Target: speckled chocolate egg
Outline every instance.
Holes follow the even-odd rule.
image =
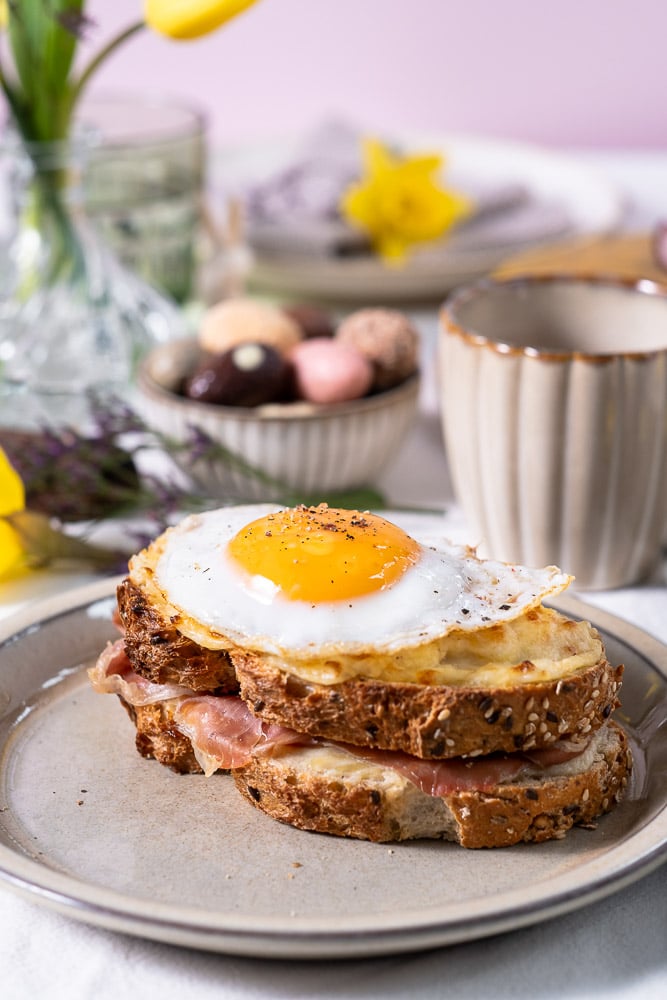
[[[313,338],[302,342],[295,347],[290,356],[294,367],[296,392],[303,399],[322,404],[343,402],[363,397],[369,390],[373,380],[373,368],[369,361],[356,350],[334,339],[326,338]]]
[[[239,345],[221,354],[208,354],[203,357],[196,369],[185,382],[184,393],[188,398],[204,402],[230,406],[252,407],[271,402],[282,401],[292,393],[293,368],[291,362],[278,351],[268,345],[259,343],[248,343]]]
[[[262,343],[268,345],[284,354],[288,354],[292,347],[302,339],[303,334],[298,324],[280,309],[245,298],[234,298],[222,302],[212,307],[204,314],[199,331],[198,341],[203,350],[220,354],[242,343]]]
[[[333,337],[335,330],[331,315],[323,309],[309,303],[295,303],[283,307],[283,312],[300,327],[304,338],[308,339],[316,337]]]
[[[417,369],[419,340],[417,332],[407,317],[400,311],[376,308],[360,310],[351,314],[341,323],[336,332],[336,340],[359,351],[371,362],[374,370],[374,388],[378,390],[387,389],[402,382]]]

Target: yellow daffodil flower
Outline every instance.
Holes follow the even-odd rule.
[[[254,4],[257,0],[144,0],[144,19],[147,25],[157,32],[177,40],[183,40],[197,38],[215,30]]]
[[[23,549],[19,534],[5,518],[9,516],[23,510],[25,506],[25,494],[22,481],[8,460],[3,450],[0,447],[0,578],[14,571],[22,564]]]
[[[464,195],[442,188],[437,179],[443,164],[442,156],[434,155],[401,156],[394,154],[378,141],[366,140],[363,147],[364,177],[345,191],[341,201],[341,209],[344,219],[367,232],[373,247],[387,262],[400,262],[410,248],[416,245],[436,240],[471,211],[471,202]]]

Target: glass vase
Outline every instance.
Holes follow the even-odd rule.
[[[151,347],[184,333],[180,310],[162,294],[124,267],[90,224],[85,211],[83,181],[91,140],[84,132],[72,140],[56,143],[26,143],[13,134],[3,143],[11,223],[0,268],[0,419],[6,424],[85,424],[91,396],[126,395],[140,359]]]

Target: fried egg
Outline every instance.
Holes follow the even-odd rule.
[[[178,627],[210,648],[243,648],[285,657],[311,657],[343,652],[347,654],[389,653],[431,642],[457,631],[471,631],[516,618],[566,587],[571,579],[554,567],[534,569],[478,559],[471,549],[415,531],[409,536],[400,526],[376,514],[321,506],[288,508],[256,505],[224,508],[187,517],[131,561],[131,577],[152,591],[172,617],[179,616]]]

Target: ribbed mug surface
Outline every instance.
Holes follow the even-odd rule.
[[[483,551],[495,558],[532,565],[556,564],[576,577],[576,586],[597,589],[626,585],[644,578],[657,563],[667,520],[667,299],[657,286],[630,287],[618,282],[535,278],[501,283],[484,282],[456,294],[443,309],[439,364],[442,425],[453,485]]]

